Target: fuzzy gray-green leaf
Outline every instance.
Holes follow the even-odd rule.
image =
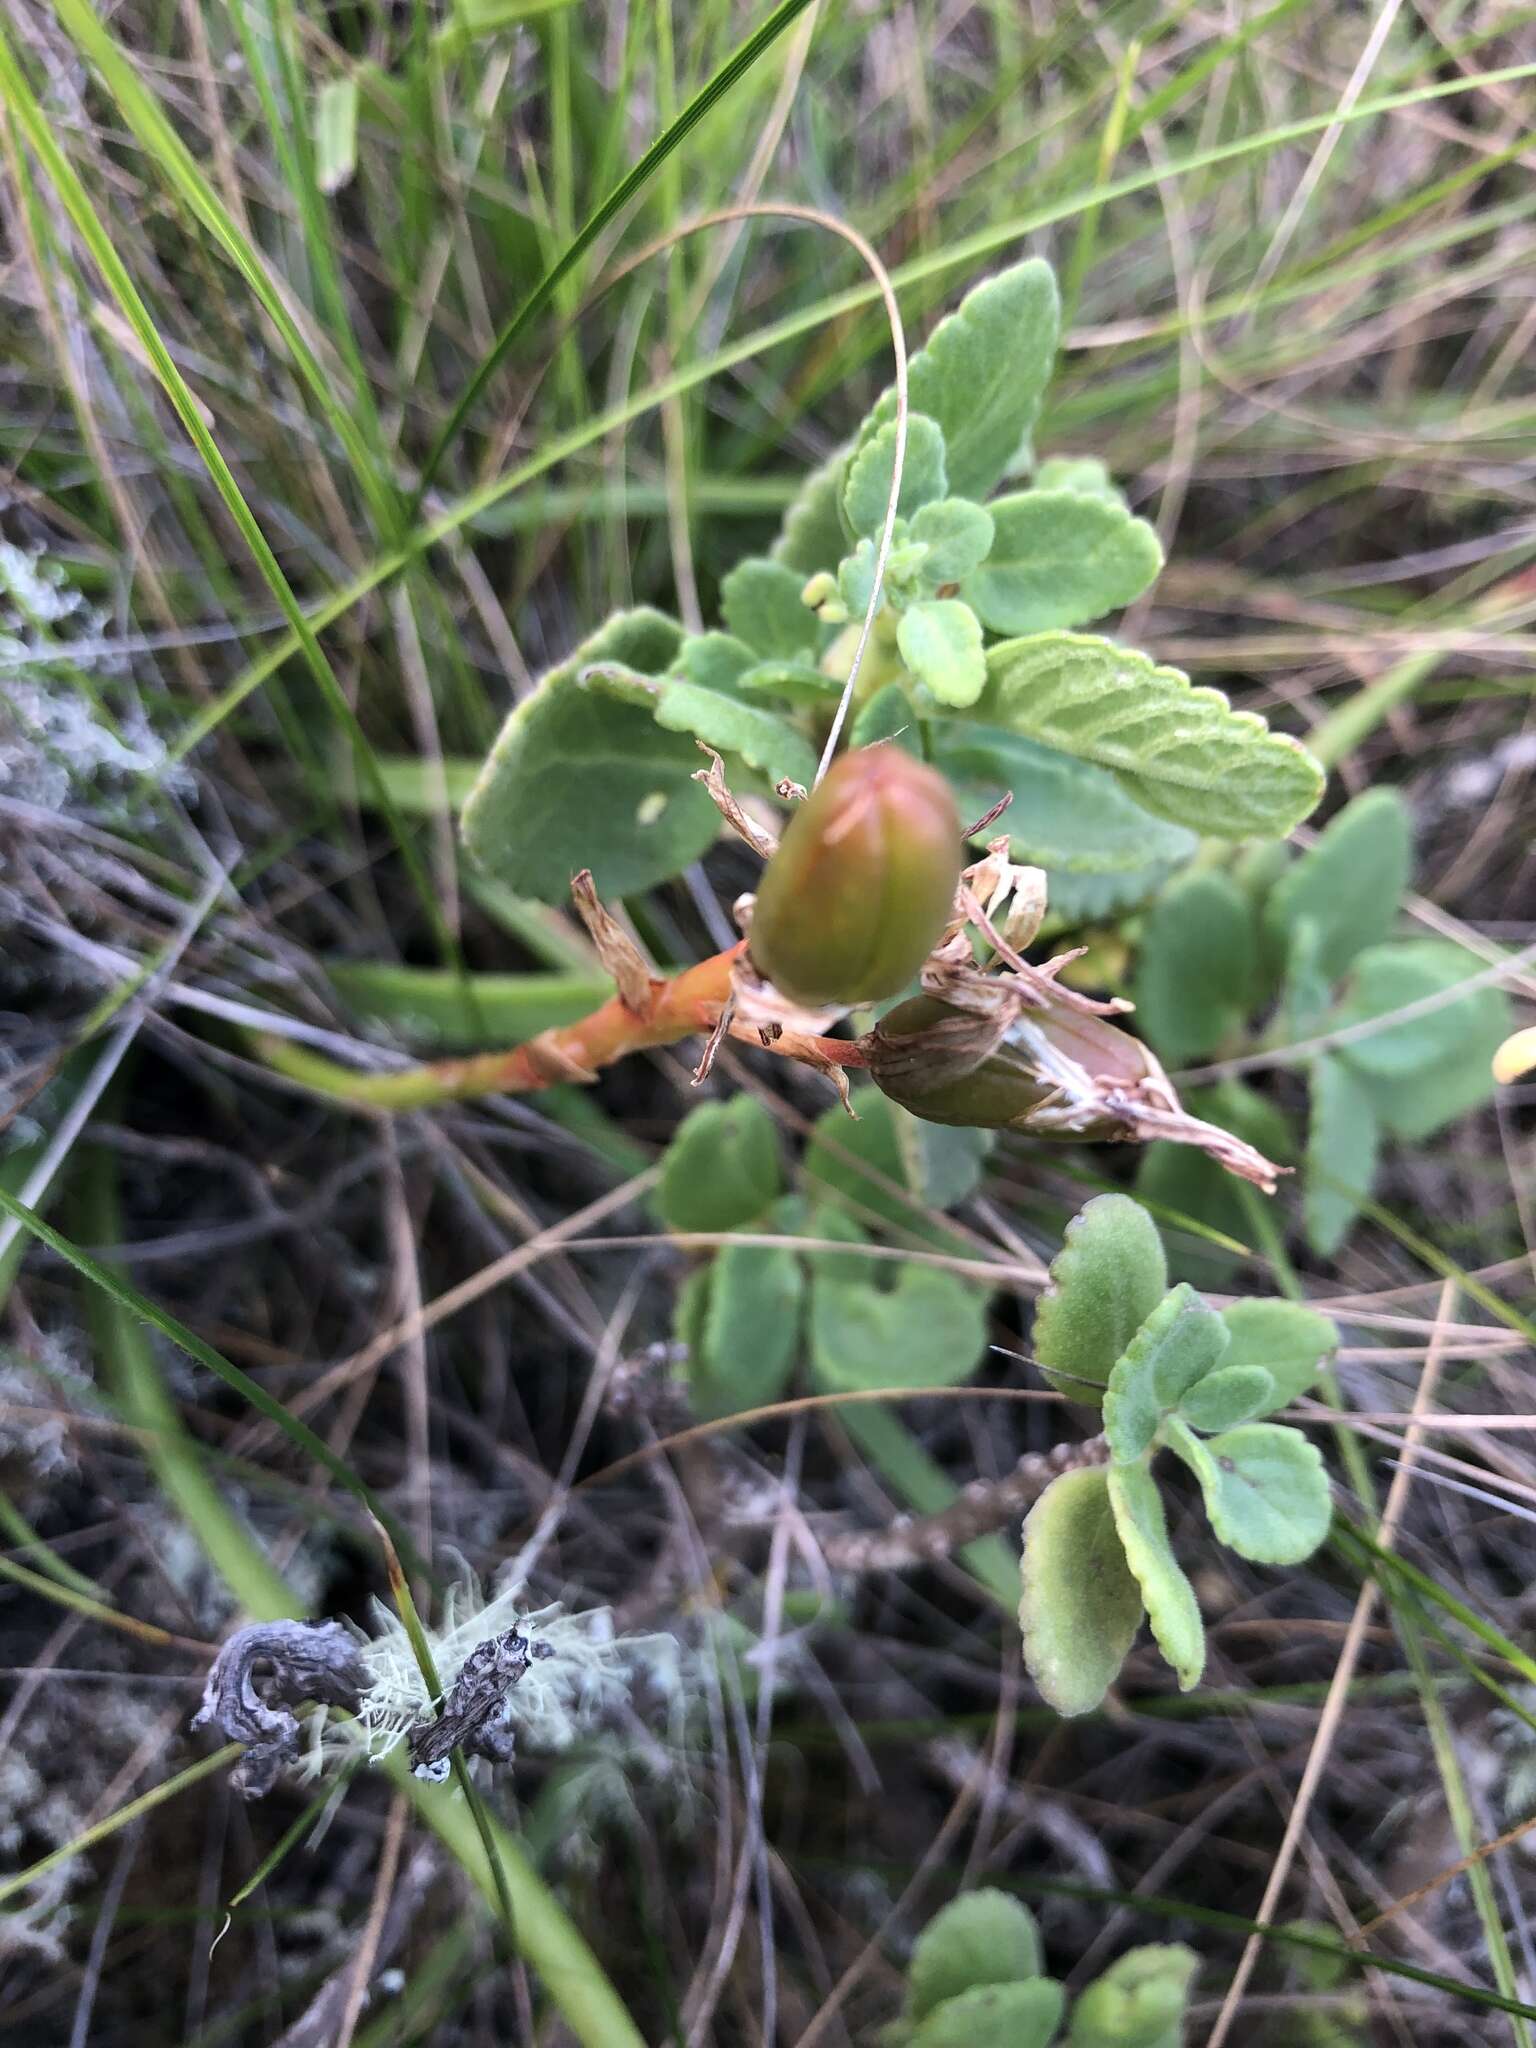
[[[858,749],[886,742],[897,745],[917,759],[924,759],[922,734],[911,699],[902,683],[892,681],[881,688],[858,710],[852,721],[849,732],[849,747]]]
[[[841,686],[818,667],[807,655],[797,659],[768,658],[753,664],[737,677],[734,689],[748,702],[763,697],[777,697],[797,708],[821,709],[837,700]]]
[[[1134,1642],[1144,1608],[1141,1590],[1128,1565],[1109,1496],[1107,1471],[1101,1467],[1087,1467],[1057,1476],[1032,1507],[1024,1523],[1020,1624],[1025,1665],[1042,1696],[1061,1715],[1077,1715],[1098,1707]]]
[[[1329,1257],[1339,1249],[1368,1194],[1374,1177],[1379,1141],[1378,1118],[1369,1093],[1353,1070],[1335,1055],[1322,1055],[1312,1063],[1303,1201],[1303,1217],[1308,1242],[1319,1255]]]
[[[1054,456],[1041,461],[1035,469],[1032,480],[1033,488],[1042,491],[1070,491],[1083,496],[1098,498],[1128,510],[1123,494],[1110,477],[1106,464],[1098,457]]]
[[[1050,1267],[1050,1281],[1036,1306],[1032,1342],[1035,1357],[1050,1384],[1073,1400],[1097,1403],[1117,1361],[1163,1298],[1168,1279],[1160,1235],[1144,1209],[1128,1196],[1114,1193],[1093,1198],[1067,1225],[1061,1249]]]
[[[897,445],[897,429],[894,420],[865,441],[849,466],[844,495],[844,510],[847,523],[856,537],[874,537],[882,531],[887,513]],[[915,410],[909,416],[897,514],[909,518],[924,504],[945,497],[947,485],[945,437],[936,421]]]
[[[872,1281],[819,1271],[812,1286],[811,1347],[815,1375],[822,1386],[838,1390],[956,1385],[970,1376],[980,1360],[985,1343],[987,1296],[939,1268],[902,1264],[894,1285],[883,1289]]]
[[[1220,1432],[1272,1411],[1277,1404],[1275,1383],[1269,1372],[1260,1365],[1224,1365],[1192,1386],[1179,1404],[1178,1413],[1191,1427],[1204,1432]]]
[[[975,702],[987,680],[981,628],[969,605],[957,599],[930,599],[909,606],[899,618],[897,639],[901,655],[909,670],[942,705],[966,708]]]
[[[841,505],[850,452],[845,448],[837,451],[806,476],[784,514],[780,532],[771,549],[771,558],[804,577],[834,569],[845,551],[846,537],[841,518]]]
[[[1003,634],[1026,634],[1085,625],[1133,601],[1151,585],[1163,567],[1162,550],[1152,527],[1103,497],[1037,488],[995,500],[989,507],[996,531],[990,554],[964,581],[961,591],[988,629]]]
[[[565,901],[573,873],[590,867],[600,894],[619,895],[644,889],[681,871],[713,842],[719,822],[713,804],[692,779],[700,757],[691,740],[658,727],[647,710],[579,687],[578,676],[590,663],[612,661],[640,674],[659,677],[677,653],[682,630],[658,613],[641,610],[616,615],[553,671],[513,710],[465,802],[461,829],[468,852],[490,873],[519,894],[548,904]]]
[[[1326,1535],[1331,1518],[1331,1495],[1326,1471],[1318,1448],[1295,1428],[1255,1421],[1226,1431],[1202,1443],[1187,1431],[1176,1430],[1170,1441],[1199,1481],[1212,1528],[1219,1540],[1252,1562],[1274,1565],[1297,1563],[1312,1555]]]
[[[963,816],[979,816],[1010,791],[1014,802],[980,837],[1008,833],[1012,859],[1071,876],[1128,876],[1189,861],[1199,844],[1194,833],[1148,812],[1129,798],[1112,775],[1081,760],[998,727],[978,725],[969,717],[933,719],[930,729],[934,760],[956,788]]]
[[[1181,1283],[1156,1306],[1129,1342],[1111,1372],[1104,1396],[1104,1427],[1117,1463],[1129,1463],[1139,1458],[1151,1444],[1164,1415],[1176,1408],[1192,1387],[1221,1364],[1230,1339],[1224,1322],[1187,1283]]]
[[[732,1244],[720,1251],[702,1282],[703,1303],[694,1302],[686,1321],[693,1340],[688,1372],[694,1408],[702,1420],[726,1416],[778,1399],[797,1360],[803,1281],[802,1264],[789,1250]]]
[[[1270,730],[1257,714],[1235,711],[1219,691],[1192,685],[1184,674],[1097,636],[1058,632],[1000,642],[987,652],[988,685],[976,713],[983,723],[1003,726],[1111,771],[1141,807],[1201,833],[1229,838],[1282,836],[1311,812],[1323,792],[1323,771],[1297,742]]]
[[[1074,2007],[1066,2048],[1182,2048],[1188,1992],[1200,1963],[1195,1953],[1184,1945],[1154,1944],[1129,1950],[1081,1992]]]
[[[1244,1026],[1254,994],[1255,966],[1253,919],[1248,903],[1231,880],[1220,872],[1205,869],[1180,877],[1158,900],[1143,925],[1134,991],[1138,1023],[1166,1063],[1177,1065],[1207,1057]]]
[[[815,1123],[801,1169],[809,1193],[818,1201],[835,1204],[863,1225],[884,1225],[908,1243],[918,1238],[938,1247],[953,1249],[953,1236],[928,1218],[927,1209],[939,1203],[939,1190],[953,1175],[942,1171],[934,1179],[931,1153],[912,1136],[918,1122],[872,1086],[856,1091],[857,1121],[834,1103]]]
[[[962,1893],[933,1916],[914,1944],[907,1974],[906,2017],[916,2024],[939,2005],[975,1986],[1026,1980],[1038,1976],[1042,1967],[1041,1945],[1035,1922],[1028,1908],[1010,1894],[990,1887]]]
[[[721,612],[729,631],[761,657],[790,661],[815,649],[824,635],[814,612],[800,600],[806,577],[780,563],[761,558],[749,558],[737,564],[721,584]]]
[[[1324,1360],[1338,1344],[1337,1329],[1327,1316],[1297,1303],[1275,1299],[1251,1299],[1230,1304],[1220,1312],[1231,1339],[1224,1361],[1224,1371],[1241,1366],[1261,1366],[1269,1373],[1275,1389],[1271,1413],[1288,1406],[1313,1385]]]
[[[1493,1053],[1511,1027],[1509,998],[1490,986],[1455,993],[1463,982],[1481,970],[1481,963],[1451,942],[1430,939],[1389,943],[1371,948],[1356,958],[1345,998],[1333,1019],[1334,1026],[1348,1030],[1427,999],[1447,998],[1437,1006],[1341,1044],[1337,1055],[1366,1085],[1383,1123],[1396,1134],[1412,1140],[1423,1137],[1492,1095],[1490,1064]]]
[[[730,1231],[760,1217],[780,1192],[782,1181],[777,1139],[772,1116],[755,1097],[742,1092],[726,1101],[700,1103],[682,1120],[664,1156],[657,1201],[669,1228],[685,1232]]]
[[[1286,932],[1304,917],[1312,919],[1317,929],[1317,966],[1322,978],[1331,983],[1341,978],[1358,953],[1389,938],[1410,873],[1412,852],[1408,809],[1395,789],[1381,788],[1365,792],[1333,817],[1314,843],[1277,883],[1267,900],[1265,918],[1280,932]]]
[[[911,539],[929,550],[922,567],[922,579],[931,588],[960,581],[985,559],[994,542],[994,523],[989,510],[964,498],[949,498],[922,505],[910,522]]]
[[[1060,2026],[1065,2000],[1062,1988],[1052,1980],[1040,1977],[1018,1982],[977,1986],[947,2001],[932,2012],[911,2037],[910,2048],[1005,2048],[1048,2048]]]
[[[1169,1544],[1161,1496],[1147,1464],[1139,1463],[1108,1469],[1109,1496],[1128,1565],[1139,1584],[1153,1633],[1162,1653],[1177,1675],[1181,1691],[1193,1688],[1203,1673],[1205,1658],[1204,1629],[1192,1586],[1174,1557]]]
[[[814,780],[818,756],[808,740],[785,718],[759,704],[681,680],[669,679],[659,688],[654,717],[665,730],[690,735],[722,753],[734,755],[761,771],[774,783],[787,779],[808,787]]]
[[[974,287],[954,313],[938,324],[925,347],[910,360],[908,378],[909,405],[939,422],[947,443],[950,488],[959,496],[982,500],[1001,478],[1031,430],[1055,362],[1060,314],[1056,282],[1049,263],[1032,257]],[[860,431],[860,444],[896,416],[895,390],[885,392]]]

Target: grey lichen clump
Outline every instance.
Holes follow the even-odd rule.
[[[468,1578],[446,1595],[442,1626],[428,1636],[440,1692],[432,1695],[399,1618],[380,1607],[372,1638],[339,1621],[255,1623],[240,1630],[225,1643],[209,1673],[195,1727],[211,1723],[247,1747],[233,1774],[237,1789],[252,1799],[269,1791],[286,1765],[313,1777],[331,1765],[380,1761],[404,1744],[415,1775],[435,1783],[447,1778],[453,1750],[499,1764],[511,1763],[520,1737],[542,1752],[564,1749],[615,1716],[629,1699],[633,1680],[642,1671],[664,1696],[678,1691],[678,1645],[667,1637],[618,1638],[606,1609],[566,1612],[557,1605],[526,1612],[512,1590],[486,1602]]]
[[[247,1747],[232,1775],[237,1789],[248,1799],[270,1792],[282,1768],[299,1757],[300,1723],[292,1709],[313,1703],[361,1715],[374,1680],[363,1647],[341,1623],[280,1621],[248,1625],[226,1641],[210,1670],[193,1728],[212,1722]],[[503,1763],[513,1760],[514,1733],[502,1718],[508,1693],[533,1662],[555,1654],[547,1642],[532,1642],[515,1627],[480,1643],[468,1656],[436,1714],[405,1731],[415,1775],[436,1783],[447,1778],[453,1748]]]

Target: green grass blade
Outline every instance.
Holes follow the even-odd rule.
[[[378,523],[380,539],[388,539],[399,525],[401,498],[379,471],[378,445],[371,446],[338,394],[336,377],[321,364],[289,310],[262,257],[237,224],[124,51],[85,0],[56,0],[55,11],[71,38],[96,69],[116,105],[148,157],[233,264],[272,323],[342,449]]]
[[[1514,1671],[1528,1683],[1536,1684],[1536,1660],[1458,1597],[1400,1555],[1381,1546],[1360,1528],[1335,1520],[1335,1539],[1342,1538],[1347,1551],[1351,1546],[1364,1561],[1364,1568],[1385,1580],[1399,1580],[1429,1606],[1439,1610],[1499,1656]]]
[[[533,1961],[583,2048],[644,2048],[643,2040],[590,1949],[505,1831],[497,1829],[470,1777],[462,1750],[452,1751],[452,1770],[459,1802],[451,1805],[440,1799],[446,1788],[432,1788],[409,1772],[408,1756],[397,1748],[389,1757],[397,1782],[410,1790],[420,1810],[464,1864],[498,1912],[515,1950]],[[440,1702],[442,1691],[431,1649],[395,1549],[381,1526],[391,1592],[431,1700]]]
[[[445,957],[456,958],[456,948],[422,861],[378,772],[374,753],[314,632],[185,381],[175,363],[79,177],[63,153],[19,63],[8,32],[0,22],[0,90],[137,337],[234,522],[280,606],[330,711],[347,733],[360,770],[387,821]]]
[[[171,1314],[147,1298],[118,1273],[103,1265],[0,1187],[0,1213],[9,1216],[128,1313],[150,1325],[240,1395],[255,1411],[274,1424],[305,1456],[315,1461],[389,1531],[404,1555],[409,1545],[366,1485],[328,1445],[262,1387]]]
[[[501,332],[487,355],[470,377],[425,462],[412,507],[419,508],[441,464],[486,385],[516,343],[599,234],[682,143],[695,126],[809,5],[811,0],[781,0],[771,15],[722,65],[591,214]]]
[[[243,1746],[233,1742],[203,1758],[103,1819],[22,1871],[0,1878],[0,1904],[144,1815],[239,1758]]]
[[[398,547],[383,553],[307,616],[306,629],[325,630],[429,549],[488,516],[507,498],[654,409],[750,359],[866,309],[878,302],[878,287],[864,282],[817,300],[692,363],[683,366],[575,428],[547,439],[538,455],[466,493],[429,524],[414,529]],[[1348,124],[1499,83],[1510,83],[1536,75],[1536,62],[1358,102],[1345,114],[1312,116],[1196,152],[1149,172],[1129,174],[1105,187],[1093,186],[947,245],[892,272],[893,284],[902,289],[958,269],[968,269],[1037,230],[1071,218],[1086,207],[1133,196],[1162,182],[1235,163],[1322,132],[1337,118]],[[296,631],[277,638],[267,652],[190,721],[169,752],[172,760],[181,760],[302,647]]]
[[[19,1550],[31,1556],[39,1572],[88,1599],[102,1600],[102,1590],[97,1583],[56,1554],[32,1526],[4,1489],[0,1487],[0,1529]]]
[[[165,1382],[139,1316],[98,1286],[86,1287],[86,1319],[94,1339],[99,1365],[124,1418],[142,1433],[146,1458],[160,1487],[204,1551],[209,1562],[250,1616],[261,1620],[291,1617],[295,1612],[292,1591],[212,1481]],[[86,1231],[98,1246],[118,1242],[120,1230],[112,1157],[98,1151],[87,1165],[82,1208]]]

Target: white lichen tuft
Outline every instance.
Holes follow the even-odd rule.
[[[572,1611],[557,1603],[527,1610],[516,1582],[487,1602],[473,1574],[466,1569],[445,1594],[441,1623],[425,1631],[444,1696],[476,1649],[515,1628],[540,1649],[518,1682],[507,1689],[498,1724],[512,1734],[519,1749],[547,1754],[571,1748],[622,1717],[642,1679],[666,1701],[677,1700],[683,1689],[680,1645],[668,1635],[618,1636],[608,1608]],[[403,1622],[390,1608],[374,1602],[375,1635],[360,1638],[360,1654],[372,1680],[353,1717],[318,1707],[310,1718],[303,1770],[307,1777],[359,1759],[377,1763],[402,1743],[441,1703],[431,1698]]]
[[[44,1334],[32,1354],[0,1343],[0,1460],[21,1465],[33,1480],[52,1480],[74,1472],[78,1464],[71,1425],[72,1410],[84,1403],[92,1383],[79,1367],[62,1336]]]
[[[164,777],[167,751],[149,724],[124,676],[125,661],[103,638],[109,614],[86,603],[56,563],[0,539],[0,794],[55,811],[96,798],[140,776]],[[175,781],[186,783],[185,771],[176,771]]]

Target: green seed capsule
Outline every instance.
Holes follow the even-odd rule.
[[[885,1094],[918,1117],[940,1124],[1030,1131],[1033,1135],[1071,1139],[1124,1136],[1124,1121],[1099,1105],[1103,1091],[1131,1090],[1162,1075],[1155,1058],[1141,1042],[1100,1018],[1062,1002],[1020,1012],[999,1044],[988,1021],[931,997],[919,996],[893,1008],[866,1042],[872,1076]]]
[[[912,981],[937,943],[951,914],[960,871],[960,823],[951,791],[943,777],[890,743],[842,755],[792,818],[760,881],[749,946],[755,966],[788,998],[807,1007],[866,1002],[897,994]]]

